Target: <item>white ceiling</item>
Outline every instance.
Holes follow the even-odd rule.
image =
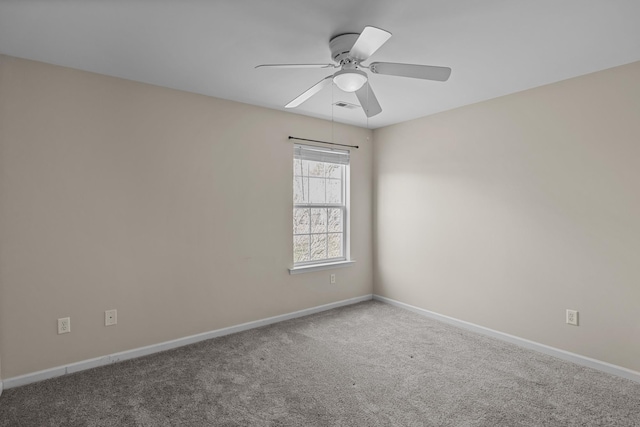
[[[355,95],[328,88],[292,111],[364,127],[377,128],[607,68],[640,60],[640,1],[634,0],[299,0],[83,0],[0,0],[0,53],[281,110],[285,104],[334,70],[318,69],[253,69],[256,65],[266,63],[331,63],[328,42],[334,35],[361,31],[367,24],[393,32],[393,37],[369,60],[447,66],[453,69],[450,80],[444,83],[370,74],[371,84],[384,111],[368,121],[361,109],[347,110],[330,106],[338,100],[358,104]]]

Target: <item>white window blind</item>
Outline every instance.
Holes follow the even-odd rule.
[[[296,159],[320,162],[332,163],[344,165],[348,165],[350,160],[350,154],[348,150],[329,149],[313,146],[296,145],[294,147],[294,156]]]

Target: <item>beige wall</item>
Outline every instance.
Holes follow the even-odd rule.
[[[337,270],[338,285],[328,285],[329,271],[288,276],[291,259],[291,146],[288,135],[331,140],[332,124],[325,121],[0,55],[0,379],[370,293],[372,278],[372,225],[376,236],[375,293],[460,319],[640,371],[640,262],[640,200],[636,186],[640,179],[640,62],[375,131],[374,151],[369,145],[370,131],[334,124],[335,139],[363,147],[352,152],[352,253],[356,266]],[[581,325],[576,328],[564,324],[564,309],[579,309]],[[72,333],[56,335],[56,318],[71,316]],[[103,327],[104,309],[118,308],[118,326]],[[376,219],[371,222],[373,153]]]
[[[335,124],[335,140],[362,146],[352,152],[352,257],[358,262],[352,267],[336,270],[338,284],[329,285],[329,271],[289,276],[287,268],[292,264],[292,145],[287,135],[326,140],[332,138],[331,122],[9,57],[0,57],[0,351],[3,379],[30,372],[371,293],[372,280],[371,159],[370,130]],[[71,334],[57,335],[57,317],[71,316]],[[118,326],[104,327],[104,309],[118,309]]]
[[[439,313],[569,351],[640,371],[640,62],[530,90],[374,131],[375,220],[374,293]],[[565,325],[566,308],[580,311],[580,327]]]

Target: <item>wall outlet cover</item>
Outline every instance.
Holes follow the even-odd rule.
[[[70,331],[70,317],[65,317],[67,318],[59,318],[58,321],[58,334],[62,334],[69,333]]]
[[[116,308],[111,310],[106,310],[105,313],[105,326],[109,326],[116,325],[117,323],[117,312]]]

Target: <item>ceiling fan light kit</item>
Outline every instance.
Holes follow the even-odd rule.
[[[354,92],[360,89],[367,81],[367,74],[364,72],[357,69],[344,69],[337,72],[333,75],[333,81],[337,87],[345,92]]]
[[[362,64],[382,46],[391,36],[390,32],[375,27],[367,26],[361,34],[350,33],[339,35],[331,39],[329,43],[332,59],[338,64],[272,64],[260,65],[255,68],[341,68],[338,72],[326,77],[287,104],[284,108],[295,108],[333,82],[344,92],[355,93],[367,117],[371,117],[380,113],[382,109],[368,81],[368,74],[361,69],[369,69],[372,73],[439,81],[445,81],[450,77],[451,68],[411,64],[377,62],[371,63],[368,67]]]

